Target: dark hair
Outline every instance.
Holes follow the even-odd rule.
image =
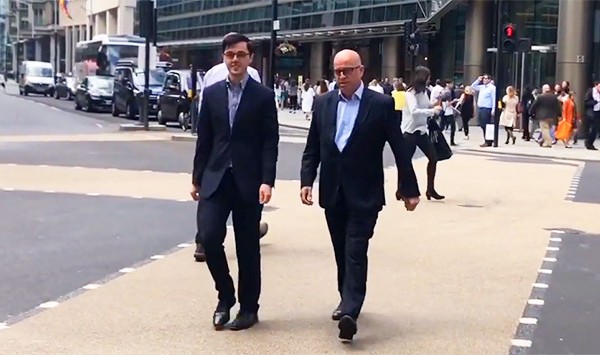
[[[488,77],[491,81],[493,78],[490,74],[485,73],[483,75],[484,77]]]
[[[424,66],[419,66],[415,69],[414,74],[410,88],[414,89],[416,93],[426,92],[427,88],[427,81],[431,74],[429,69]]]
[[[226,50],[228,48],[239,43],[244,42],[247,44],[247,49],[250,54],[254,54],[254,48],[251,41],[250,40],[247,36],[237,33],[233,33],[224,37],[222,41],[222,52],[224,53]]]

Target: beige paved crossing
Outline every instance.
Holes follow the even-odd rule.
[[[381,215],[370,249],[370,269],[367,300],[359,324],[359,333],[352,348],[338,344],[335,324],[328,317],[338,301],[335,286],[335,270],[330,243],[321,209],[301,206],[298,196],[298,182],[278,182],[270,212],[264,217],[270,223],[270,232],[263,244],[263,290],[260,314],[261,322],[256,328],[242,332],[213,332],[210,320],[216,297],[206,266],[192,262],[193,248],[188,248],[151,263],[123,276],[0,331],[0,354],[313,354],[354,352],[380,354],[505,354],[544,256],[549,234],[545,228],[577,228],[598,233],[598,222],[579,218],[583,213],[590,215],[597,206],[563,202],[576,166],[498,162],[483,156],[458,155],[439,165],[439,190],[449,197],[444,203],[423,201],[416,212],[408,214],[398,202],[390,200]],[[46,167],[0,166],[0,187],[37,190],[50,189],[74,193],[90,192],[87,186],[57,183],[63,180],[97,179],[97,193],[175,199],[187,194],[189,177],[179,174],[121,171],[100,172],[95,170]],[[388,197],[393,195],[394,171],[387,171]],[[235,270],[234,248],[230,237],[227,243],[229,257]],[[151,181],[137,186],[122,185],[123,179],[138,180]],[[425,161],[418,161],[415,165],[424,184]],[[18,179],[24,176],[39,176],[39,181]],[[160,192],[155,192],[158,181],[164,181]]]

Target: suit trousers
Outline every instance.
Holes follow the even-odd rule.
[[[341,306],[342,315],[350,315],[354,320],[358,318],[366,296],[366,291],[368,260],[367,254],[369,241],[373,234],[379,211],[356,211],[346,205],[341,188],[335,206],[325,210],[325,215],[333,246],[337,269],[338,290],[342,299]]]
[[[478,116],[479,124],[483,131],[484,139],[486,144],[491,146],[493,142],[492,140],[485,140],[486,125],[494,123],[493,119],[494,119],[491,112],[491,108],[486,108],[480,107],[478,111]]]
[[[238,277],[239,283],[238,295],[240,303],[240,312],[257,313],[259,306],[258,302],[261,289],[261,275],[259,234],[259,226],[262,210],[262,206],[259,201],[251,202],[244,201],[234,180],[233,172],[229,168],[225,173],[215,193],[201,203],[201,219],[204,223],[200,227],[206,255],[206,262],[215,283],[219,301],[224,302],[231,306],[235,304],[235,289],[230,273],[223,245],[226,235],[228,218],[231,213],[234,230],[239,273]]]

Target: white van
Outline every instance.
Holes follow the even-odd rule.
[[[54,94],[54,83],[55,85],[54,72],[51,63],[34,61],[25,61],[21,64],[19,76],[19,91],[20,95],[27,95],[30,93],[42,94],[46,96]]]

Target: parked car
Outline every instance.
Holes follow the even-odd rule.
[[[116,117],[125,112],[127,118],[134,120],[139,113],[140,104],[144,93],[145,78],[144,71],[131,64],[117,64],[115,70],[114,91],[112,109],[112,115]],[[151,91],[148,105],[149,115],[153,116],[157,114],[158,110],[158,96],[162,91],[166,74],[164,70],[160,69],[155,69],[149,71],[149,87]]]
[[[76,78],[68,76],[68,77],[61,76],[57,78],[57,81],[55,87],[54,98],[57,99],[66,98],[71,101],[75,96],[77,89]]]
[[[82,109],[89,112],[96,111],[104,111],[108,112],[111,110],[114,87],[114,78],[111,76],[87,76],[78,87],[75,96],[75,109],[80,110]]]
[[[157,120],[159,124],[164,125],[168,122],[178,122],[185,131],[188,127],[190,122],[191,90],[191,74],[189,70],[172,70],[167,73],[162,93],[159,97]]]
[[[19,88],[19,94],[27,96],[29,93],[42,94],[46,96],[54,94],[54,71],[51,63],[35,61],[25,61],[21,64],[18,84]]]

